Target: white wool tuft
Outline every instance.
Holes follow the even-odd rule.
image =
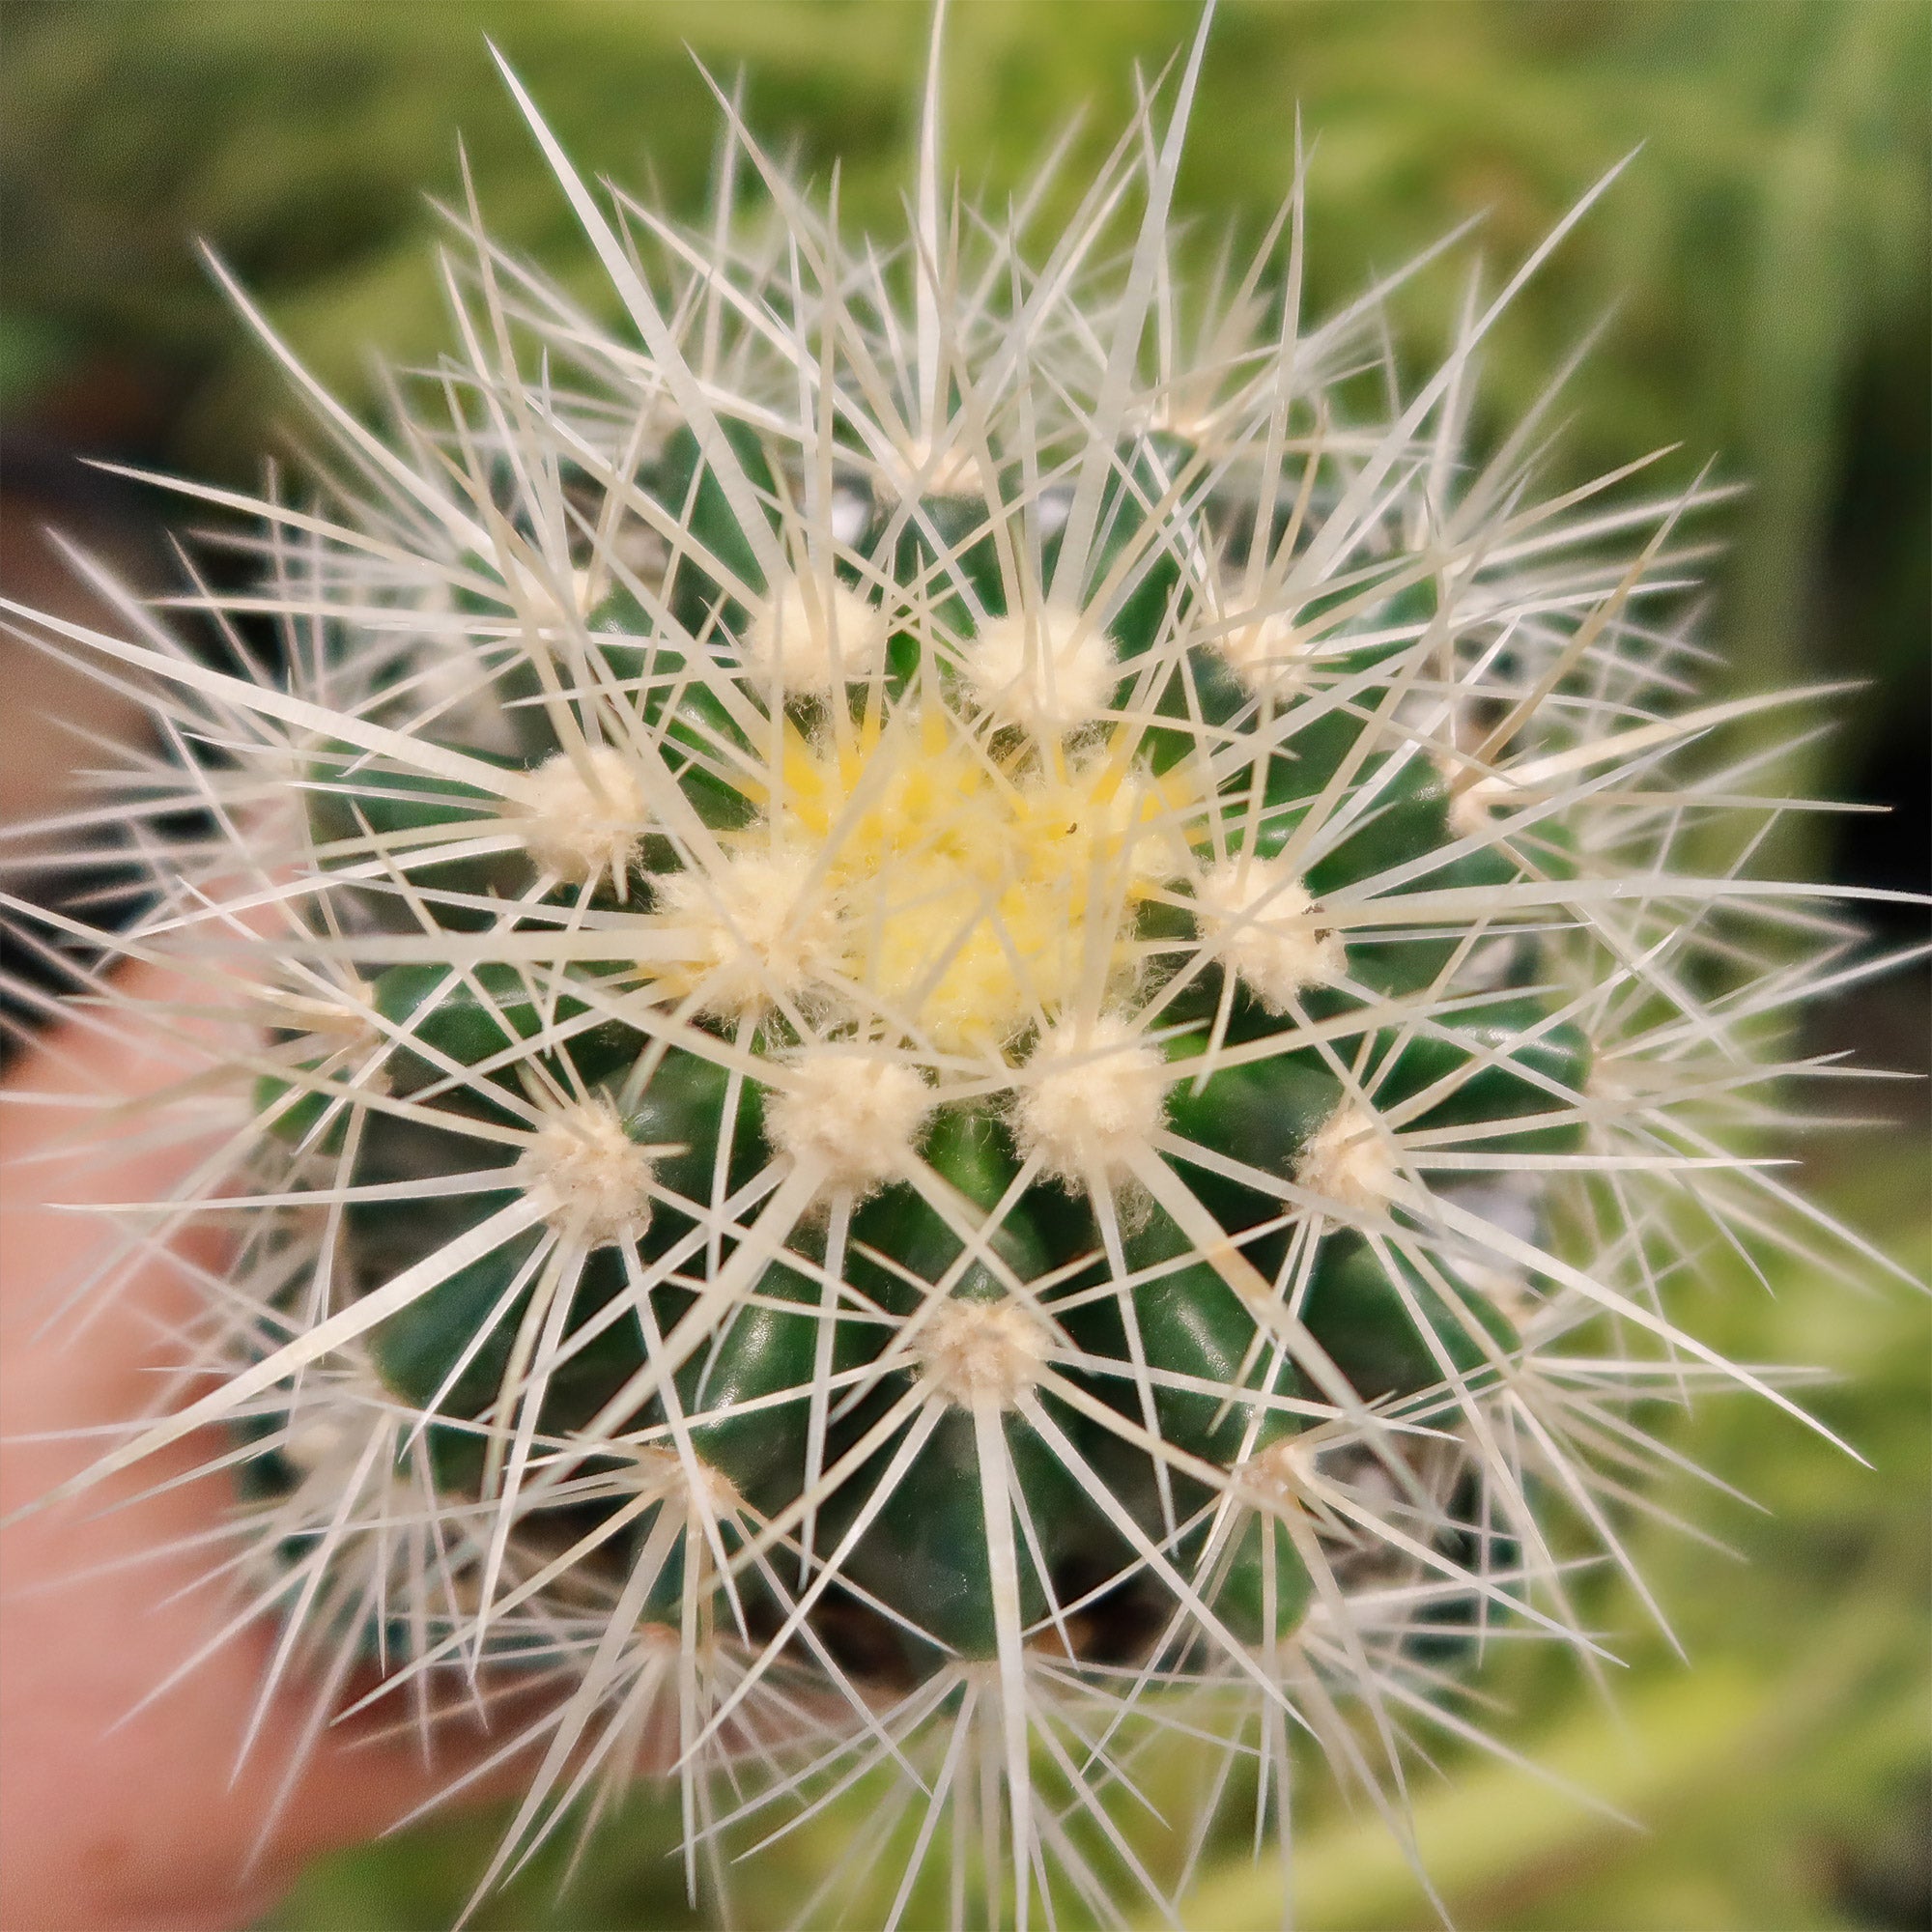
[[[577,753],[557,753],[529,776],[534,791],[526,806],[521,838],[537,867],[570,885],[582,885],[607,874],[618,888],[635,860],[649,815],[641,779],[632,760],[611,746],[594,746]]]
[[[1051,1335],[1039,1318],[1018,1301],[989,1303],[954,1298],[937,1309],[926,1322],[918,1351],[921,1378],[956,1406],[970,1408],[982,1400],[1008,1409],[1038,1382],[1051,1347]]]
[[[1092,1173],[1120,1170],[1133,1152],[1147,1148],[1163,1123],[1166,1078],[1164,1058],[1132,1028],[1117,1018],[1104,1017],[1088,1028],[1064,1027],[1044,1037],[1026,1065],[1026,1080],[1014,1108],[1014,1127],[1023,1151],[1039,1156],[1047,1174],[1069,1181],[1084,1182]]]
[[[542,1123],[516,1165],[526,1187],[542,1199],[547,1218],[559,1233],[580,1237],[593,1248],[637,1238],[648,1227],[652,1210],[648,1192],[654,1170],[652,1151],[633,1141],[611,1100],[600,1096],[555,1111]]]
[[[1310,639],[1288,614],[1276,611],[1232,629],[1218,640],[1221,654],[1249,691],[1259,694],[1293,682],[1310,649]]]
[[[931,1091],[913,1067],[872,1053],[812,1047],[790,1064],[788,1086],[773,1094],[766,1105],[766,1127],[775,1145],[797,1161],[822,1170],[826,1187],[867,1192],[899,1176],[912,1158],[918,1133],[934,1101]]]
[[[731,1019],[759,1013],[775,1001],[797,1001],[823,973],[837,970],[843,955],[838,909],[812,888],[814,854],[800,846],[738,850],[713,868],[661,876],[654,884],[667,933],[683,943],[683,971],[690,989],[700,987],[699,1011]]]
[[[962,645],[962,666],[967,686],[979,707],[1041,738],[1061,736],[1091,723],[1107,707],[1119,676],[1113,641],[1096,618],[1065,605],[1049,603],[1034,611],[987,617],[978,634]]]
[[[1197,922],[1204,937],[1216,943],[1222,957],[1271,1011],[1281,1011],[1308,985],[1332,980],[1344,970],[1347,952],[1335,933],[1321,923],[1318,909],[1289,862],[1280,858],[1261,860],[1237,856],[1207,870],[1195,885]]]
[[[1345,1098],[1304,1146],[1293,1176],[1296,1184],[1347,1210],[1376,1209],[1381,1208],[1402,1183],[1386,1130],[1370,1110],[1353,1098]]]
[[[869,677],[882,661],[888,632],[884,613],[836,578],[813,582],[793,577],[754,613],[743,639],[744,659],[754,672],[775,676],[786,694],[823,695],[838,684]]]

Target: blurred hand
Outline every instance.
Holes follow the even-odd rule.
[[[425,1800],[450,1774],[427,1771],[412,1739],[370,1738],[384,1720],[329,1726],[265,1840],[263,1825],[313,1703],[298,1680],[271,1706],[242,1777],[231,1776],[274,1637],[271,1624],[257,1624],[218,1644],[189,1674],[124,1723],[135,1704],[216,1636],[235,1605],[219,1587],[193,1587],[228,1546],[183,1547],[219,1526],[235,1498],[225,1473],[144,1495],[167,1478],[191,1472],[212,1451],[207,1438],[184,1442],[69,1503],[31,1514],[0,1536],[0,1929],[15,1932],[207,1932],[246,1925],[267,1911],[308,1857],[374,1835]],[[100,1157],[97,1142],[101,1099],[131,1099],[172,1084],[185,1068],[162,1041],[140,1051],[115,1036],[70,1022],[39,1042],[9,1079],[0,1122],[0,1514],[21,1508],[86,1465],[117,1438],[99,1434],[65,1441],[20,1441],[38,1434],[127,1422],[152,1403],[154,1369],[171,1363],[167,1327],[193,1309],[193,1284],[164,1258],[143,1266],[81,1332],[46,1315],[113,1237],[99,1217],[49,1208],[46,1203],[161,1200],[200,1151],[142,1144],[140,1114],[130,1113],[123,1151]],[[218,1264],[217,1240],[207,1229],[179,1244],[185,1258]],[[151,999],[168,992],[157,971],[135,968],[127,988]]]

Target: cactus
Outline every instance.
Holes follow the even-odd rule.
[[[1466,427],[1481,343],[1565,226],[1492,298],[1475,283],[1441,366],[1407,390],[1382,334],[1382,288],[1317,327],[1299,316],[1300,181],[1250,263],[1191,290],[1170,260],[1169,209],[1200,39],[1164,111],[1149,99],[1063,234],[1036,259],[1019,214],[949,209],[940,172],[935,53],[909,238],[892,253],[852,243],[728,114],[719,219],[689,235],[641,204],[599,202],[504,71],[629,319],[610,330],[459,212],[453,356],[402,391],[384,440],[323,396],[235,291],[337,441],[347,482],[255,503],[249,589],[196,586],[237,663],[218,669],[95,570],[137,640],[36,621],[151,686],[182,762],[136,773],[128,796],[157,896],[112,950],[179,963],[235,1021],[188,1099],[232,1095],[233,1136],[168,1208],[240,1229],[171,1404],[100,1460],[98,1475],[216,1423],[242,1492],[240,1574],[333,1691],[358,1662],[434,1719],[475,1682],[507,1688],[533,1776],[487,1885],[576,1805],[643,1767],[682,1781],[691,1857],[869,1774],[886,1793],[848,1863],[896,1858],[888,1917],[920,1898],[1019,1921],[1056,1897],[1096,1916],[1158,1879],[1118,1813],[1139,1751],[1206,1732],[1221,1755],[1202,1818],[1235,1796],[1286,1835],[1297,1732],[1399,1820],[1405,1733],[1475,1734],[1446,1692],[1482,1630],[1508,1625],[1590,1651],[1572,1583],[1641,1484],[1648,1400],[1710,1381],[1791,1401],[1675,1324],[1674,1277],[1707,1241],[1828,1248],[1831,1226],[1754,1159],[1782,1014],[1835,972],[1853,938],[1806,888],[1750,881],[1753,763],[1692,757],[1722,726],[1796,696],[1694,704],[1681,520],[1717,492],[1543,491],[1537,418],[1477,456]],[[762,224],[732,206],[747,169],[764,184]],[[1124,266],[1106,250],[1137,195]]]

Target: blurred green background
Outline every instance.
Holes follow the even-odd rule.
[[[1932,6],[1897,0],[1226,0],[1208,55],[1179,202],[1204,256],[1228,223],[1255,232],[1288,184],[1297,110],[1318,144],[1309,200],[1317,311],[1468,214],[1488,211],[1477,243],[1499,274],[1610,164],[1641,143],[1639,159],[1525,297],[1487,357],[1487,426],[1506,422],[1581,332],[1616,303],[1611,328],[1571,394],[1575,421],[1552,473],[1574,479],[1671,441],[1680,482],[1708,456],[1751,490],[1724,512],[1711,629],[1731,686],[1857,677],[1836,730],[1790,761],[1800,790],[1892,806],[1890,818],[1794,822],[1779,857],[1848,882],[1923,889],[1927,867],[1928,368],[1932,366]],[[686,44],[727,85],[744,65],[753,123],[822,178],[835,157],[851,225],[894,228],[927,17],[919,0],[7,0],[0,12],[0,576],[47,597],[31,529],[43,519],[84,527],[138,575],[160,569],[156,503],[76,465],[99,453],[249,484],[293,428],[278,383],[191,257],[191,237],[211,239],[314,368],[357,405],[373,398],[372,355],[428,361],[443,341],[426,191],[455,194],[460,129],[493,227],[595,299],[597,275],[486,58],[484,34],[502,44],[580,161],[696,213],[716,139],[716,106]],[[1842,1374],[1816,1405],[1876,1465],[1868,1472],[1753,1406],[1719,1401],[1676,1430],[1677,1445],[1771,1508],[1767,1517],[1703,1494],[1673,1497],[1738,1555],[1644,1529],[1637,1542],[1693,1662],[1684,1667],[1612,1587],[1598,1607],[1630,1661],[1613,1712],[1525,1649],[1494,1673],[1505,1735],[1644,1822],[1634,1834],[1510,1772],[1451,1757],[1418,1794],[1423,1841],[1460,1926],[1761,1931],[1932,1925],[1931,1322],[1905,1293],[1861,1298],[1785,1271],[1774,1299],[1742,1277],[1704,1296],[1700,1333],[1745,1359],[1810,1359]],[[1193,6],[1170,0],[954,0],[946,100],[949,152],[968,185],[1001,198],[1081,106],[1069,194],[1131,106],[1133,62],[1155,68],[1191,29]],[[316,1867],[273,1922],[289,1932],[412,1932],[448,1922],[491,1842],[491,1819],[436,1828]],[[643,1799],[606,1833],[559,1903],[554,1865],[485,1907],[479,1927],[644,1928],[712,1922],[682,1904],[671,1815]],[[1888,1089],[1885,1111],[1908,1131],[1830,1136],[1806,1159],[1834,1205],[1922,1273],[1929,1256],[1923,1092]],[[1296,1882],[1312,1931],[1425,1926],[1431,1914],[1373,1824],[1312,1800]],[[1807,1044],[1924,1070],[1927,987],[1922,970],[1869,988],[1815,1022]],[[1278,1922],[1281,1875],[1231,1839],[1201,1877],[1186,1923],[1224,1932]],[[838,1830],[837,1819],[744,1872],[745,1922],[781,1922]],[[1455,267],[1423,277],[1403,300],[1415,360],[1438,345],[1463,284]],[[1904,914],[1874,920],[1881,940],[1913,935]]]

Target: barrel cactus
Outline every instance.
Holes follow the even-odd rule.
[[[100,1460],[105,1473],[211,1425],[243,1499],[219,1574],[287,1624],[276,1671],[314,1670],[327,1701],[358,1666],[424,1718],[503,1689],[502,1748],[532,1772],[491,1882],[556,1823],[643,1770],[678,1780],[696,1861],[869,1776],[882,1789],[846,1863],[893,1870],[881,1910],[1019,1919],[1060,1897],[1095,1916],[1190,1867],[1142,1850],[1136,1767],[1168,1737],[1209,1751],[1197,1834],[1231,1803],[1283,1834],[1302,1738],[1400,1821],[1401,1762],[1412,1732],[1474,1733],[1453,1691],[1483,1630],[1507,1627],[1593,1650],[1572,1579],[1607,1555],[1651,1458],[1642,1404],[1709,1380],[1766,1387],[1674,1323],[1674,1280],[1705,1243],[1825,1244],[1829,1226],[1749,1154],[1785,1014],[1851,943],[1804,888],[1751,882],[1750,764],[1692,755],[1765,698],[1695,705],[1680,522],[1707,494],[1541,489],[1542,411],[1483,455],[1466,433],[1481,343],[1562,230],[1492,298],[1475,284],[1440,367],[1409,384],[1387,347],[1382,288],[1318,327],[1302,320],[1300,184],[1248,263],[1190,284],[1170,260],[1170,205],[1199,41],[1165,109],[1151,98],[1064,231],[1036,254],[1025,210],[966,211],[943,181],[933,75],[907,238],[858,244],[728,117],[719,216],[696,231],[582,184],[512,76],[509,81],[628,318],[611,329],[458,212],[451,356],[403,384],[383,436],[329,402],[261,326],[338,445],[338,474],[298,501],[180,487],[258,519],[246,565],[185,600],[225,629],[225,667],[126,596],[127,638],[37,621],[151,688],[179,757],[128,782],[154,902],[111,947],[186,972],[207,1071],[160,1105],[229,1104],[229,1136],[164,1208],[234,1231],[173,1398]]]

